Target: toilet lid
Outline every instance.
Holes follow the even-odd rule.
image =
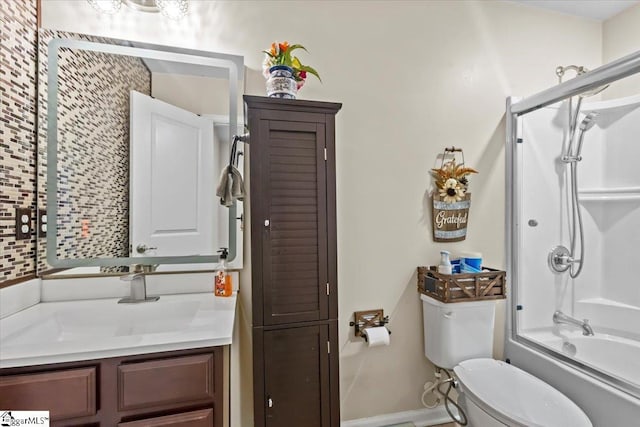
[[[591,422],[581,409],[572,401],[553,387],[537,378],[511,365],[501,361],[490,359],[471,359],[461,363],[453,369],[467,397],[495,418],[510,425],[517,425],[534,427],[592,427]]]

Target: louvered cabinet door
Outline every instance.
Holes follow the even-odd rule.
[[[328,325],[320,325],[264,331],[264,363],[265,381],[264,410],[266,427],[330,427],[329,392],[329,356],[327,352],[328,332]]]
[[[261,137],[266,137],[262,149],[262,211],[264,215],[262,247],[262,270],[264,325],[271,325],[328,319],[327,219],[327,195],[325,149],[325,123],[261,120]]]

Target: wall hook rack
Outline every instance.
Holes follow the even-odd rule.
[[[363,338],[367,341],[367,337],[364,333],[364,329],[371,327],[377,327],[384,326],[389,323],[389,316],[384,316],[384,312],[383,309],[377,309],[375,310],[371,310],[354,312],[354,321],[351,321],[349,325],[355,327],[355,335]],[[390,330],[388,334],[392,334]]]

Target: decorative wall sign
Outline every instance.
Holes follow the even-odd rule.
[[[471,194],[467,192],[462,200],[455,202],[445,202],[441,196],[433,194],[433,207],[432,211],[433,217],[433,237],[435,242],[453,242],[465,240],[468,225],[470,202]]]
[[[435,242],[453,242],[465,240],[468,225],[471,194],[467,191],[469,183],[467,177],[470,173],[478,173],[473,169],[465,166],[463,149],[453,147],[443,149],[441,168],[430,170],[435,180],[436,190],[432,195],[433,203],[432,208],[433,230],[433,237]],[[457,164],[456,159],[457,152],[461,157],[461,161]],[[449,156],[449,160],[445,160]]]

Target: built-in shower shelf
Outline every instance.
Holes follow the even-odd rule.
[[[594,202],[617,201],[640,201],[640,187],[623,187],[619,188],[609,188],[587,189],[579,191],[580,202]]]
[[[640,106],[640,94],[626,97],[608,100],[584,103],[581,112],[586,113],[592,112],[605,113],[609,112],[613,113],[619,110],[623,111],[636,108]]]

